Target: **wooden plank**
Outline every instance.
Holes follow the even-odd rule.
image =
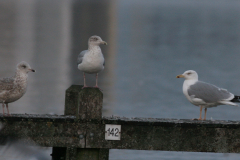
[[[187,120],[165,119],[143,118],[106,117],[101,120],[97,119],[84,120],[80,119],[77,120],[75,116],[37,115],[13,115],[10,117],[2,117],[0,114],[0,122],[3,127],[0,132],[0,137],[4,138],[9,137],[16,137],[30,143],[34,142],[42,146],[51,147],[51,146],[58,147],[88,148],[125,149],[150,150],[182,151],[203,152],[239,153],[240,153],[240,121],[201,121]],[[120,141],[109,141],[105,140],[105,124],[118,124],[122,126],[121,139]]]
[[[68,116],[51,116],[47,115],[43,116],[29,115],[22,115],[22,117],[19,115],[13,115],[10,117],[1,117],[0,122],[2,126],[0,133],[0,137],[6,137],[23,139],[28,144],[31,144],[33,141],[42,146],[51,147],[59,147],[76,146],[81,148],[85,148],[85,137],[81,138],[81,135],[85,135],[86,129],[86,123],[81,123],[79,126],[79,123],[75,123],[74,120],[75,118]]]
[[[86,140],[86,144],[87,148],[100,148],[123,149],[153,150],[178,151],[205,152],[235,153],[240,153],[240,121],[201,121],[185,120],[181,120],[142,118],[126,119],[128,118],[107,118],[102,120],[102,125],[94,124],[88,125],[88,132],[95,136],[87,135]],[[104,140],[104,133],[98,131],[104,129],[105,124],[119,124],[122,126],[121,135],[121,141],[108,141]]]

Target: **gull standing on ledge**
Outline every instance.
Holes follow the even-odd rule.
[[[0,102],[2,103],[3,111],[3,117],[4,115],[4,104],[6,104],[6,106],[8,114],[9,115],[8,103],[14,102],[15,101],[19,99],[26,93],[27,87],[27,83],[28,73],[29,71],[34,72],[36,71],[32,69],[28,63],[24,62],[20,62],[17,66],[16,72],[14,76],[10,78],[1,78],[0,81]]]
[[[205,108],[205,113],[203,121],[204,120],[206,120],[206,116],[207,108],[216,107],[219,105],[228,105],[239,106],[236,104],[232,102],[240,102],[240,96],[237,96],[229,92],[225,89],[219,88],[214,85],[200,81],[198,81],[198,76],[197,72],[192,70],[187,70],[189,71],[185,71],[182,75],[178,75],[177,78],[185,78],[185,80],[183,84],[183,92],[187,99],[193,104],[200,107],[200,116],[198,120],[202,120],[202,112],[202,108]]]
[[[85,73],[92,74],[96,73],[96,85],[93,87],[98,88],[98,73],[104,69],[104,64],[105,64],[103,55],[100,47],[98,46],[101,44],[107,45],[108,44],[104,41],[98,36],[91,36],[88,41],[88,50],[85,50],[80,53],[77,60],[78,69],[83,72],[84,80],[84,84],[83,88],[85,88],[87,87],[85,77]]]

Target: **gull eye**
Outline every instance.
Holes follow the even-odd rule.
[[[95,37],[94,40],[97,41],[99,39]]]
[[[22,65],[22,66],[25,70],[26,66],[26,65]]]
[[[191,75],[191,72],[188,72],[187,75]]]

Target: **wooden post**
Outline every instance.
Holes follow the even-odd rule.
[[[66,158],[66,148],[64,147],[53,147],[52,154],[51,153],[52,159],[53,160],[65,160]]]
[[[79,119],[98,119],[98,120],[102,119],[102,111],[103,95],[101,91],[99,89],[95,88],[88,88],[82,89],[83,86],[75,85],[70,86],[66,91],[65,102],[65,115],[72,115],[76,116],[76,120]],[[86,148],[87,144],[86,143],[87,132],[88,126],[86,126],[84,130],[80,133],[82,133],[81,143],[85,143],[83,148],[65,148],[65,154],[64,159],[67,160],[108,160],[109,158],[109,149],[91,148]],[[53,155],[52,153],[53,159],[51,160],[59,160],[55,158],[55,155],[59,152],[63,153],[59,149],[59,147],[53,147]]]

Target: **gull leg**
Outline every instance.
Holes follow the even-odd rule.
[[[83,85],[82,89],[87,87],[86,82],[85,73],[83,71],[84,83],[84,87]]]
[[[4,101],[2,104],[3,112],[3,117],[4,115]]]
[[[96,75],[96,87],[98,87],[98,72]]]
[[[98,85],[98,73],[96,73],[96,85],[93,87],[99,88]]]
[[[200,116],[198,120],[202,120],[202,108],[204,107],[200,106]]]
[[[8,103],[6,103],[7,113],[8,111],[8,116],[10,116],[8,107]]]
[[[98,73],[96,73],[96,86],[95,84],[94,88],[99,88],[97,89],[101,90],[98,86]]]
[[[202,120],[206,120],[206,118],[207,108],[205,108],[205,112],[204,119]]]

